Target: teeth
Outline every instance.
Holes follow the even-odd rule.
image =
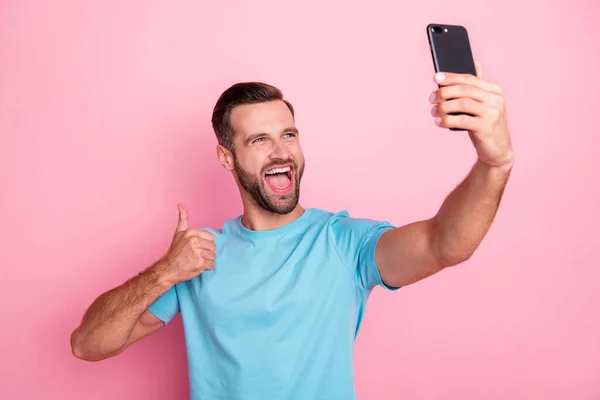
[[[275,168],[268,171],[266,174],[270,174],[285,173],[290,171],[291,169],[289,166],[287,167],[279,168]]]

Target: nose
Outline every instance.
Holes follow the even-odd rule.
[[[290,152],[287,146],[281,141],[275,141],[273,145],[272,151],[270,157],[273,159],[279,159],[286,160],[290,158]]]

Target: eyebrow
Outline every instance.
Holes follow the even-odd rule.
[[[249,143],[258,138],[262,136],[267,135],[267,133],[261,132],[250,135],[246,140],[246,143]],[[300,134],[297,128],[291,127],[289,127],[281,131],[282,135],[284,133],[292,132],[296,134]]]

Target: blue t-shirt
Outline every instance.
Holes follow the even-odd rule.
[[[386,222],[353,218],[346,212],[332,213],[310,207],[296,220],[280,228],[267,231],[252,231],[241,225],[241,217],[228,220],[221,229],[203,229],[215,234],[216,254],[215,268],[191,280],[177,284],[160,297],[148,310],[167,324],[181,311],[185,335],[191,396],[192,400],[256,400],[275,399],[298,400],[355,400],[353,360],[355,339],[360,327],[369,292],[377,285],[394,290],[384,284],[375,263],[375,247],[382,234],[393,227]]]

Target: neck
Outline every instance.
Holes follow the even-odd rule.
[[[294,210],[287,214],[279,214],[268,211],[256,205],[244,205],[244,212],[242,216],[242,224],[245,228],[256,231],[263,231],[277,229],[292,222],[301,216],[304,212],[304,208],[298,204]]]

